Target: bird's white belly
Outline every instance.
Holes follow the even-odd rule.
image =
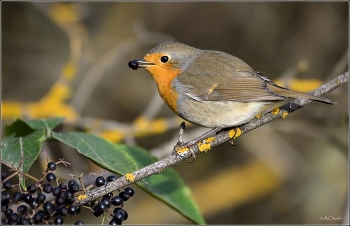
[[[206,127],[212,128],[220,126],[223,127],[230,127],[239,125],[243,124],[247,122],[256,116],[267,103],[268,102],[255,102],[247,103],[228,101],[197,101],[190,98],[181,98],[177,101],[182,101],[182,103],[178,105],[178,111],[180,116],[191,123]]]

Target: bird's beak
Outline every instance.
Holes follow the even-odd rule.
[[[131,69],[136,70],[139,68],[145,68],[152,65],[156,65],[153,63],[149,62],[145,60],[132,60],[134,61],[130,61],[128,64],[128,65]]]

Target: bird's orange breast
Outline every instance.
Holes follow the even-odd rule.
[[[175,68],[171,67],[171,65],[154,65],[156,66],[151,66],[146,68],[146,70],[150,73],[157,85],[158,89],[160,95],[171,109],[177,114],[178,114],[178,109],[177,104],[178,94],[172,87],[172,82],[176,76],[177,77],[180,73],[180,70],[179,70]],[[159,58],[159,56],[155,56],[155,54],[151,55],[145,56],[145,60],[152,62],[154,62],[154,58]]]

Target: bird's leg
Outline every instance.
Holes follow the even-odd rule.
[[[183,122],[180,124],[180,128],[179,132],[177,145],[179,145],[179,146],[183,144],[183,134],[186,127],[185,122]]]
[[[191,153],[193,159],[192,163],[194,161],[196,157],[192,149],[191,148],[192,145],[199,142],[221,130],[224,127],[216,127],[200,136],[186,143],[183,142],[183,135],[185,127],[185,123],[183,121],[180,126],[179,136],[178,141],[173,150],[173,153],[176,153],[177,150],[187,147]]]
[[[176,145],[175,145],[173,149],[173,153],[174,155],[177,151],[178,150],[184,147],[188,147],[190,152],[191,152],[191,154],[193,158],[194,159],[195,159],[195,155],[193,151],[190,147],[186,146],[186,144],[184,144],[183,139],[183,134],[186,127],[185,124],[185,122],[182,122],[180,125],[180,127],[178,137],[178,141]],[[195,161],[193,160],[192,160],[191,163]]]
[[[183,147],[187,147],[185,146],[184,145],[183,139],[183,135],[186,125],[185,127],[185,122],[182,122],[180,125],[180,127],[178,137],[178,141],[176,145],[175,145],[173,149],[173,153],[174,155],[177,151],[178,150],[182,148]],[[192,149],[190,148],[192,147],[188,147],[189,151],[190,151],[192,156],[192,160],[188,163],[190,163],[194,162],[196,157]]]

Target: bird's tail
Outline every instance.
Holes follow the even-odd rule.
[[[268,84],[268,86],[267,86],[271,91],[283,96],[291,98],[304,98],[309,99],[327,104],[338,105],[337,103],[333,101],[326,98],[312,95],[295,91],[290,90],[276,85],[274,84]]]

